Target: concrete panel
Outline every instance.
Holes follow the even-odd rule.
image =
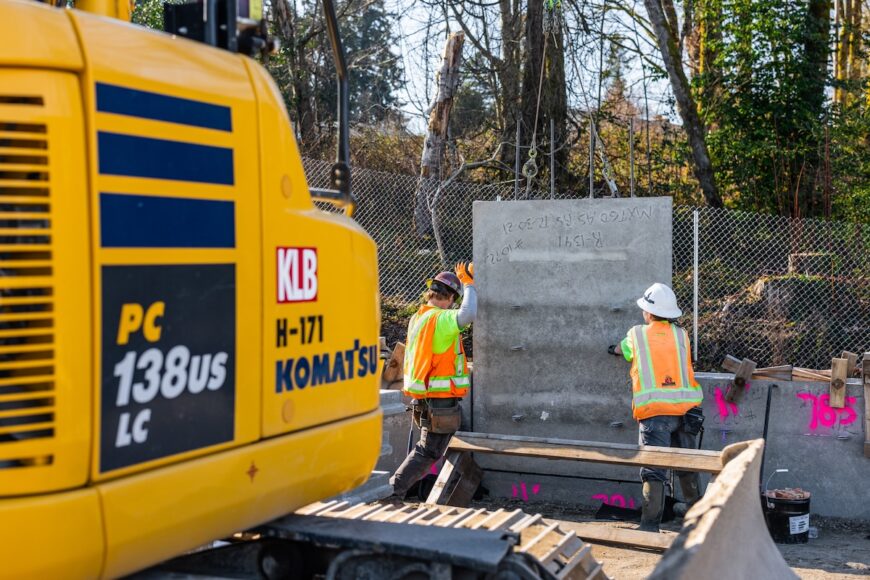
[[[607,345],[619,342],[630,327],[643,321],[635,301],[652,282],[671,283],[671,198],[509,202],[474,202],[474,260],[479,299],[479,312],[474,334],[473,427],[474,431],[516,435],[637,443],[637,433],[630,412],[630,386],[626,363],[606,353]],[[502,458],[479,458],[481,466],[491,470],[516,471],[528,474],[590,477],[596,480],[586,495],[598,495],[601,480],[635,481],[638,470],[542,460],[506,460]],[[506,483],[487,479],[489,486],[503,488]]]

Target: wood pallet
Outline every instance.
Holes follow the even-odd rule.
[[[530,515],[518,509],[510,511],[499,509],[495,511],[439,505],[394,505],[389,503],[351,504],[347,502],[330,501],[316,503],[299,510],[297,514],[325,517],[425,526],[511,532],[518,535],[519,539],[514,551],[532,556],[558,579],[574,579],[604,580],[608,578],[602,567],[591,554],[591,546],[578,538],[575,531],[563,531],[558,523],[545,520],[540,514]]]

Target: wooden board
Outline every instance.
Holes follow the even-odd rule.
[[[829,394],[830,398],[829,405],[832,408],[843,408],[845,405],[846,383],[848,375],[848,360],[843,358],[833,358],[832,363],[830,389]]]
[[[383,376],[383,380],[388,383],[391,383],[399,380],[402,378],[404,358],[405,346],[402,342],[397,342],[392,352],[390,357],[385,366]]]
[[[733,382],[729,387],[725,396],[725,400],[730,403],[739,403],[743,396],[756,368],[756,363],[749,359],[744,358],[735,372],[735,377]]]
[[[712,451],[646,446],[642,447],[626,444],[528,437],[462,432],[458,432],[452,439],[449,445],[449,450],[508,455],[509,456],[572,460],[619,465],[642,466],[710,473],[716,474],[722,470],[721,452]]]
[[[470,503],[477,488],[482,478],[482,472],[480,468],[474,461],[470,453],[455,451],[448,451],[445,460],[438,477],[425,503],[432,504],[465,507]]]
[[[792,365],[777,365],[777,366],[758,368],[757,367],[750,377],[755,380],[792,381]],[[726,357],[720,365],[722,369],[728,372],[736,374],[743,361],[731,355],[726,355]]]
[[[561,530],[574,532],[581,540],[591,543],[601,543],[621,545],[644,548],[659,551],[664,551],[668,549],[675,538],[677,534],[670,532],[657,533],[617,527],[613,527],[613,524],[604,524],[573,522],[560,520],[551,520],[555,523],[558,523]]]
[[[859,359],[858,354],[847,351],[843,351],[840,358],[846,359],[848,361],[847,370],[847,377],[853,377],[859,369],[858,361],[859,363]]]

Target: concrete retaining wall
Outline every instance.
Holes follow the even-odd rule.
[[[801,487],[812,491],[811,508],[813,514],[870,520],[870,505],[862,483],[870,480],[870,459],[863,456],[863,415],[866,402],[858,379],[847,383],[846,408],[838,410],[828,407],[827,383],[753,381],[741,405],[730,405],[723,400],[732,375],[697,373],[697,377],[704,389],[705,432],[702,448],[719,450],[732,443],[762,437],[767,388],[772,384],[770,422],[763,477],[765,482],[777,469],[789,469],[789,473],[773,475],[770,487]],[[603,501],[626,507],[639,507],[641,494],[637,469],[594,464],[528,459],[506,461],[478,455],[477,461],[487,468],[483,483],[494,497],[517,497],[529,501],[559,501],[594,507]],[[630,416],[630,388],[626,381],[610,394],[603,418],[587,417],[587,421],[573,425],[564,423],[559,426],[559,437],[588,440],[630,443],[637,443],[637,426]],[[381,391],[384,413],[384,436],[378,469],[390,475],[404,458],[410,420],[398,391]],[[525,411],[525,418],[505,422],[504,434],[524,434],[526,422],[548,423],[541,419],[541,412],[552,407],[547,401],[536,414],[518,397],[514,411]],[[610,421],[622,423],[612,427]]]
[[[772,475],[770,487],[801,487],[812,492],[811,510],[814,514],[870,520],[870,503],[862,482],[870,481],[870,459],[863,456],[863,417],[866,402],[858,379],[847,383],[847,405],[842,410],[828,407],[828,383],[754,381],[740,406],[723,401],[732,375],[698,373],[697,377],[704,389],[705,431],[702,448],[719,451],[728,444],[762,437],[767,389],[772,384],[770,420],[763,475],[764,482],[778,469],[788,469],[789,473]],[[597,506],[602,501],[626,507],[640,507],[640,484],[637,470],[610,466],[528,459],[512,462],[481,457],[477,460],[493,469],[485,473],[484,484],[494,496],[517,497],[531,501],[559,501]],[[562,427],[558,436],[576,439],[629,443],[637,443],[637,425],[630,418],[630,387],[624,386],[613,393],[606,417],[600,421]],[[623,421],[623,427],[611,428],[606,422],[610,417]],[[505,434],[520,434],[523,430],[520,422]]]

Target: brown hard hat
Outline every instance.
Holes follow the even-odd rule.
[[[451,291],[458,296],[461,294],[462,285],[458,277],[455,273],[448,271],[444,271],[435,276],[432,282],[437,282],[447,287],[448,290]]]

